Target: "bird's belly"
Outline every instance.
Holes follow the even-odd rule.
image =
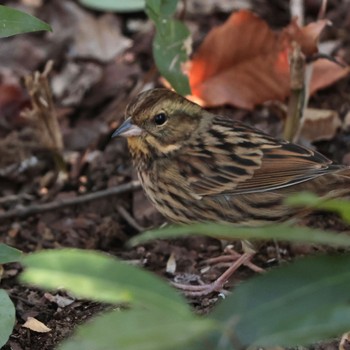
[[[146,172],[138,172],[139,178],[146,195],[160,213],[168,219],[176,223],[188,223],[201,221],[197,210],[194,210],[196,204],[188,193],[181,187],[169,182],[153,178],[152,173]]]

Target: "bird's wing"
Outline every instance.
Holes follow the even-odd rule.
[[[306,181],[332,171],[341,166],[333,165],[331,161],[317,152],[311,150],[298,145],[275,139],[257,130],[217,116],[212,126],[205,133],[199,134],[177,159],[177,165],[181,174],[187,180],[195,194],[201,196],[227,194],[241,194],[268,191],[286,187]]]

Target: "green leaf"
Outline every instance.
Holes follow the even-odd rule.
[[[50,26],[44,22],[30,15],[12,8],[0,5],[0,38],[12,36],[18,34],[30,32],[41,31],[52,31]]]
[[[330,308],[323,308],[321,305],[319,309],[309,314],[304,314],[302,319],[299,319],[299,324],[297,325],[298,320],[292,320],[297,327],[293,328],[293,325],[289,325],[283,329],[277,329],[276,333],[268,335],[257,341],[258,343],[267,344],[274,344],[287,342],[295,345],[300,344],[309,345],[310,343],[322,340],[327,340],[331,338],[339,336],[343,333],[349,331],[350,319],[350,307],[342,304],[342,306]]]
[[[22,256],[22,252],[21,251],[2,243],[0,243],[0,264],[3,264],[11,262],[15,262],[20,260]]]
[[[146,0],[146,8],[145,10],[150,19],[151,19],[156,23],[160,21],[163,17],[168,17],[172,16],[175,12],[177,7],[178,1],[176,0]]]
[[[350,223],[350,201],[343,199],[327,199],[321,198],[312,193],[308,192],[302,192],[293,195],[286,199],[286,204],[293,206],[303,206],[334,212],[338,213],[346,222]]]
[[[285,241],[324,244],[337,247],[346,247],[350,246],[350,238],[348,235],[331,232],[325,232],[321,230],[312,229],[304,227],[290,226],[286,224],[276,224],[272,226],[256,227],[240,227],[226,224],[210,223],[201,223],[197,224],[181,226],[170,226],[146,232],[131,239],[128,244],[137,245],[155,239],[166,239],[191,235],[205,235],[220,239],[235,240],[233,239],[266,240],[273,239]]]
[[[78,349],[91,350],[109,349],[128,350],[155,350],[178,349],[188,349],[187,344],[192,340],[211,330],[215,327],[215,322],[208,319],[201,319],[190,314],[185,317],[179,317],[179,315],[170,313],[167,310],[154,312],[154,310],[131,310],[127,311],[118,311],[110,312],[94,319],[93,321],[79,328],[75,336],[61,345],[60,350],[74,350]]]
[[[0,347],[1,349],[3,345],[4,346],[12,332],[15,322],[15,308],[11,300],[8,295],[4,290],[0,289],[0,316],[1,314],[0,321]]]
[[[319,256],[299,260],[294,263],[274,269],[264,275],[252,279],[240,285],[234,290],[233,294],[223,301],[211,315],[215,319],[222,322],[226,329],[216,339],[219,349],[231,349],[229,336],[233,335],[242,346],[261,346],[265,347],[307,345],[312,342],[338,335],[350,329],[350,296],[349,292],[350,280],[350,256]]]
[[[189,39],[190,32],[184,24],[175,20],[163,19],[161,24],[157,25],[157,32],[153,44],[153,53],[156,64],[160,72],[177,92],[182,95],[187,95],[191,93],[188,77],[182,72],[182,65],[188,60],[188,56],[185,45],[187,40]]]
[[[79,0],[82,5],[98,10],[104,11],[125,12],[131,12],[140,11],[145,8],[145,0],[127,0],[129,1],[121,0]]]
[[[156,26],[156,34],[153,43],[153,54],[156,65],[160,72],[177,92],[182,95],[187,95],[191,93],[188,77],[183,73],[182,66],[188,59],[188,48],[190,40],[190,33],[187,27],[181,22],[170,18],[176,10],[178,1],[170,0],[146,0],[146,13],[154,22]]]
[[[179,293],[153,274],[106,255],[96,252],[73,249],[63,249],[34,253],[24,257],[22,262],[27,267],[21,276],[23,282],[51,289],[63,288],[67,289],[81,297],[107,303],[130,302],[134,304],[163,309],[171,313],[188,313],[189,309],[184,300]]]

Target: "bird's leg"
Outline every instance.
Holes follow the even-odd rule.
[[[229,254],[227,255],[222,255],[217,257],[206,259],[205,262],[206,263],[213,265],[215,264],[219,264],[223,266],[230,266],[232,262],[234,262],[239,259],[242,255],[229,246],[225,248],[224,252]],[[246,266],[255,272],[260,273],[264,272],[264,269],[261,268],[249,260],[245,262],[242,265]]]
[[[191,296],[201,296],[209,294],[213,292],[221,292],[225,293],[226,292],[223,288],[225,284],[228,280],[233,274],[240,266],[248,263],[254,254],[255,253],[249,252],[248,253],[244,253],[238,257],[222,275],[213,282],[209,284],[205,284],[197,286],[191,285],[187,285],[179,283],[173,282],[172,283],[175,287],[183,291],[186,295]]]

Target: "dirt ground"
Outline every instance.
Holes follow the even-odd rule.
[[[54,33],[40,33],[1,39],[0,58],[0,241],[26,252],[65,247],[100,250],[133,262],[169,280],[212,281],[225,269],[222,265],[210,266],[206,260],[223,254],[222,242],[208,238],[191,238],[180,240],[158,241],[131,249],[125,248],[125,243],[130,237],[147,228],[157,226],[165,221],[150,205],[141,190],[130,187],[119,194],[83,201],[74,205],[57,207],[41,212],[27,212],[23,209],[43,204],[58,203],[126,184],[136,179],[124,140],[110,140],[111,133],[123,118],[123,112],[130,96],[146,85],[152,87],[161,84],[152,60],[151,45],[154,30],[144,13],[120,14],[106,14],[85,8],[73,1],[63,0],[33,1],[24,0],[2,2],[36,15],[52,25]],[[4,350],[42,350],[53,349],[63,339],[69,336],[75,327],[108,307],[94,302],[75,300],[68,306],[59,305],[50,293],[20,285],[17,278],[22,269],[18,263],[5,264],[0,286],[7,291],[16,306],[17,324]],[[49,80],[53,96],[53,107],[57,114],[63,142],[62,152],[64,160],[48,150],[50,142],[44,136],[40,124],[23,111],[30,107],[30,97],[23,78],[37,70],[42,71],[49,60],[54,61]],[[350,115],[350,76],[315,94],[309,102],[312,107],[337,111],[344,124],[331,139],[317,142],[313,145],[324,154],[337,162],[350,164],[350,135],[348,131]],[[196,48],[209,29],[225,20],[240,2],[225,0],[215,1],[189,1],[184,16],[193,33]],[[350,6],[347,0],[330,0],[326,17],[335,24],[326,30],[322,38],[334,44],[335,50],[340,51],[346,62],[350,64]],[[283,121],[272,108],[265,106],[249,112],[229,107],[218,108],[216,112],[225,113],[274,135],[281,136]],[[311,253],[321,248],[282,244],[267,243],[262,245],[254,259],[256,265],[265,269],[300,255]],[[246,2],[276,30],[290,23],[287,1],[257,1]],[[221,296],[211,295],[205,297],[188,299],[198,313],[207,313]],[[309,222],[314,226],[341,230],[345,227],[334,217],[317,216]],[[53,330],[47,333],[37,333],[22,327],[28,316],[35,317]],[[305,0],[306,22],[315,21],[321,0]],[[230,288],[253,275],[250,269],[242,267],[228,284]],[[173,275],[165,269],[170,257],[175,257],[177,271]],[[337,346],[332,343],[321,347],[331,349]],[[65,298],[70,298],[65,293],[57,293]],[[238,242],[234,248],[241,250]]]

